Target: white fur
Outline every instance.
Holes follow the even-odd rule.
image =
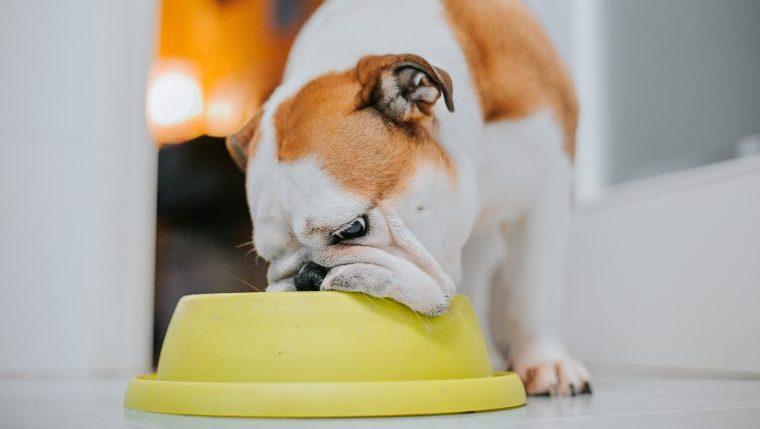
[[[470,295],[489,337],[489,343],[496,362],[504,355],[525,380],[534,373],[528,393],[568,393],[589,378],[584,368],[565,354],[557,330],[570,199],[571,167],[562,147],[562,135],[556,121],[545,111],[521,120],[484,125],[465,59],[450,29],[438,0],[384,0],[380,2],[361,2],[354,0],[329,0],[316,12],[301,32],[291,52],[283,82],[264,106],[259,146],[248,168],[248,196],[255,229],[254,243],[261,256],[271,261],[269,291],[294,290],[293,277],[303,263],[312,261],[331,268],[321,289],[359,291],[378,296],[391,297],[422,313],[435,314],[445,310],[456,286]],[[421,164],[405,192],[374,206],[344,189],[320,168],[316,159],[308,158],[289,163],[278,163],[271,117],[277,106],[309,81],[328,72],[352,68],[363,55],[413,52],[449,73],[455,85],[456,114],[449,113],[440,101],[434,108],[440,124],[439,139],[458,169],[455,182],[433,165]],[[350,245],[330,246],[329,232],[366,213],[371,226],[369,234]]]

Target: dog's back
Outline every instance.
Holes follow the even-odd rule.
[[[530,10],[520,0],[442,0],[450,23],[467,59],[480,101],[484,120],[488,122],[526,117],[542,109],[549,109],[563,128],[566,151],[571,157],[574,151],[578,108],[573,86],[563,64],[553,46]]]

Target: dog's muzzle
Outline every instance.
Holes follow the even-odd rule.
[[[294,279],[295,288],[299,291],[319,291],[321,284],[329,270],[329,268],[324,267],[313,262],[308,262],[300,268]]]

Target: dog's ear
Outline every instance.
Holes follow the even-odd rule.
[[[236,133],[231,135],[226,138],[226,147],[232,159],[241,171],[246,172],[248,158],[252,150],[251,146],[254,135],[257,129],[262,115],[262,110],[255,114],[242,129]]]
[[[359,107],[373,107],[390,119],[398,123],[410,123],[430,116],[435,103],[442,94],[448,111],[454,111],[452,82],[448,72],[433,66],[420,56],[412,54],[403,54],[399,55],[384,55],[363,57],[357,64],[357,76],[363,88],[359,95]]]

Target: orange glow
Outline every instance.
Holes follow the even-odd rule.
[[[255,98],[256,92],[252,80],[244,76],[236,78],[231,77],[219,80],[210,90],[206,104],[205,123],[206,134],[214,136],[226,136],[239,130],[249,117],[254,114],[253,110],[261,105],[259,98]]]
[[[155,70],[149,82],[146,106],[150,129],[158,143],[178,142],[202,135],[226,136],[238,130],[255,112],[279,82],[289,48],[298,29],[310,12],[314,10],[321,0],[307,0],[304,14],[300,15],[293,25],[283,28],[274,24],[276,0],[241,0],[221,2],[217,0],[163,0],[162,5],[158,49]]]
[[[219,99],[209,101],[205,116],[206,122],[206,128],[207,134],[214,136],[223,136],[229,134],[228,130],[232,128],[236,125],[236,121],[234,121],[235,107],[232,103],[227,100]]]

